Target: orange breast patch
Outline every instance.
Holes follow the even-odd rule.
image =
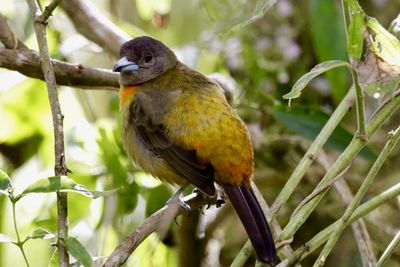
[[[122,87],[121,87],[119,92],[120,102],[120,106],[122,107],[125,103],[128,98],[132,95],[136,93],[136,92],[139,88],[139,86],[137,85],[132,85],[134,86]]]

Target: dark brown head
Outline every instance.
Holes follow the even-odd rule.
[[[131,40],[123,44],[120,50],[120,58],[115,66],[114,65],[113,71],[120,72],[120,82],[121,86],[127,86],[140,84],[148,81],[154,79],[175,66],[177,62],[177,59],[175,55],[169,48],[159,41],[147,36],[142,36]]]

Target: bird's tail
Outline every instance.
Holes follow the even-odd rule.
[[[271,264],[277,263],[277,258],[275,246],[271,232],[263,212],[258,202],[252,189],[246,185],[238,186],[224,184],[223,187],[226,193],[238,215],[250,239],[260,261]]]

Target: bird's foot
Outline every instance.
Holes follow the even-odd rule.
[[[185,188],[186,187],[181,187],[166,203],[166,205],[170,206],[173,205],[177,205],[183,210],[183,214],[186,216],[188,216],[190,214],[191,210],[190,206],[188,205],[180,199],[180,195],[181,195]]]
[[[219,208],[225,203],[226,196],[224,192],[221,188],[217,186],[216,189],[216,195],[212,197],[211,197],[207,195],[197,188],[194,189],[192,193],[193,193],[197,194],[201,196],[208,201],[205,209],[209,209],[211,206],[215,204],[216,207]],[[203,211],[201,208],[201,212],[203,213]]]
[[[226,200],[226,196],[223,190],[219,187],[217,187],[215,200],[215,204],[217,208],[220,208],[222,205],[226,203],[225,198]]]

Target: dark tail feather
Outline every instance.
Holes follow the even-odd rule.
[[[271,264],[277,263],[277,258],[275,246],[271,232],[262,210],[256,198],[252,189],[246,186],[236,186],[224,184],[223,187],[239,217],[252,243],[258,257],[262,261]]]

